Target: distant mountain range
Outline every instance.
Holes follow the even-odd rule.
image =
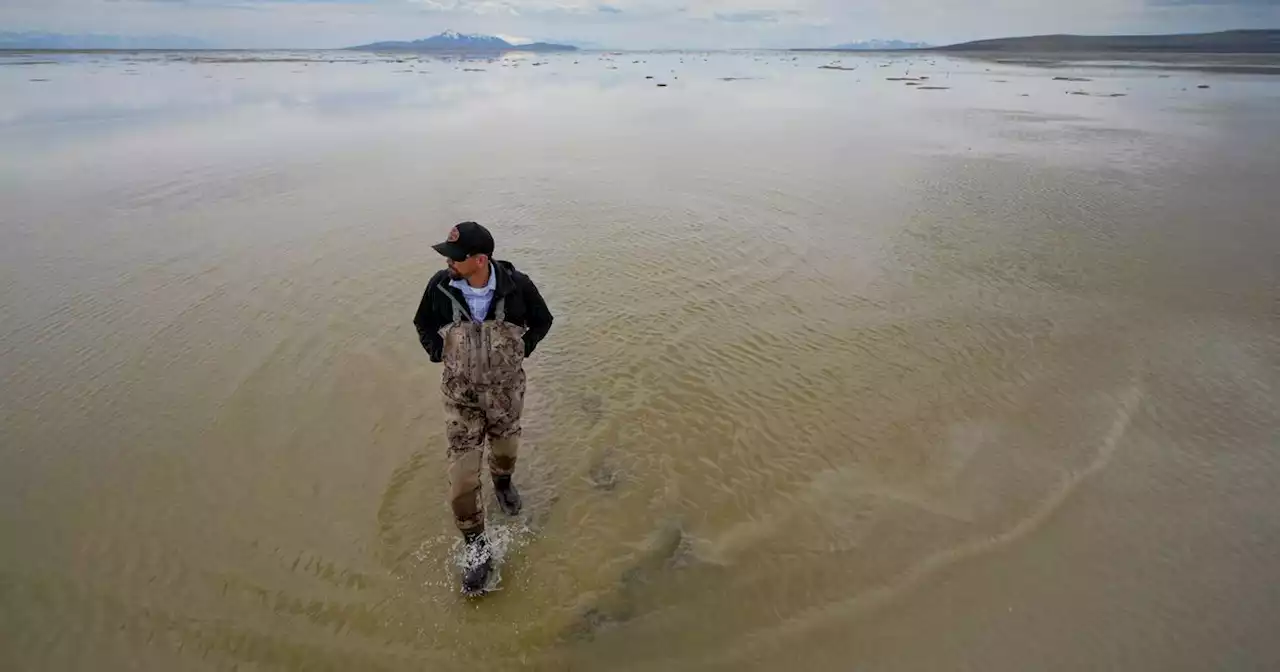
[[[911,42],[893,39],[887,40],[874,39],[869,40],[847,43],[833,47],[834,50],[853,51],[891,50],[914,49],[927,48],[932,45],[922,42]]]
[[[0,49],[124,50],[131,49],[207,49],[213,45],[191,37],[171,35],[131,36],[96,34],[61,34],[38,32],[0,32]]]
[[[1065,35],[1050,35],[983,40],[941,47],[942,51],[1014,52],[1039,53],[1074,52],[1169,52],[1192,53],[1280,53],[1280,30],[1233,30],[1213,33],[1189,34],[1097,36]]]
[[[371,43],[347,48],[349,50],[374,51],[413,51],[459,53],[488,53],[510,51],[550,52],[577,51],[576,46],[538,42],[521,45],[515,45],[499,37],[474,34],[462,34],[455,31],[448,31],[423,39],[411,41],[392,41]]]

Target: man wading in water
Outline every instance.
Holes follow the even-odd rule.
[[[549,331],[554,319],[533,281],[507,261],[492,260],[494,241],[489,231],[475,222],[461,222],[450,231],[447,241],[432,247],[447,259],[448,268],[437,273],[430,279],[414,319],[420,342],[433,362],[443,362],[442,388],[448,445],[449,499],[456,523],[467,544],[463,588],[469,595],[483,592],[493,564],[484,534],[484,511],[481,494],[482,449],[487,436],[489,443],[488,464],[498,502],[505,513],[515,515],[521,510],[521,498],[512,481],[520,434],[525,381],[523,363]]]

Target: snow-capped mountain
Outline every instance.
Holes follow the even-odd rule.
[[[504,49],[513,45],[498,37],[478,34],[463,34],[452,30],[448,30],[437,35],[413,42],[427,47],[448,48],[479,49],[483,50],[490,49]]]
[[[534,51],[574,51],[576,47],[538,42],[524,45],[513,45],[500,37],[477,34],[463,34],[453,30],[449,30],[434,36],[414,41],[393,41],[372,43],[348,48],[354,50],[377,51],[422,51],[467,52]]]

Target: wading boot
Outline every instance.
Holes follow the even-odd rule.
[[[512,482],[512,478],[509,474],[505,476],[494,476],[493,481],[496,497],[504,513],[510,516],[514,516],[520,513],[522,506],[522,501],[518,491]]]
[[[463,576],[462,581],[464,594],[477,595],[483,593],[493,566],[492,557],[483,530],[472,532],[464,533],[465,542]]]

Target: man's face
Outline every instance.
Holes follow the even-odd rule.
[[[461,261],[451,259],[447,259],[447,265],[451,279],[467,279],[487,266],[488,262],[487,255],[481,254],[476,255],[472,255]]]

